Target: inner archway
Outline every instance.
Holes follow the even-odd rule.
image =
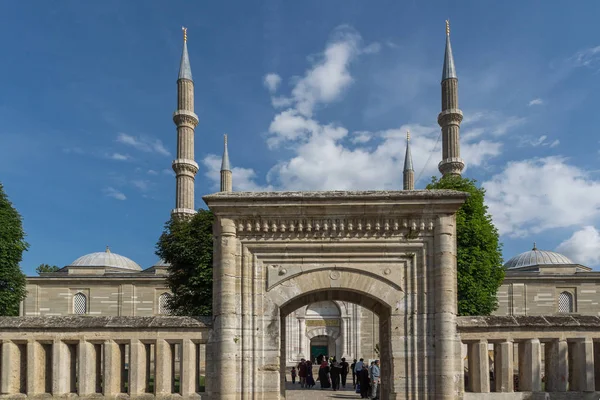
[[[297,384],[291,385],[291,366],[297,365],[297,361],[291,365],[285,361],[291,359],[287,353],[291,350],[286,341],[291,337],[286,330],[296,325],[289,323],[289,317],[300,315],[300,319],[305,318],[306,324],[298,324],[304,331],[296,332],[307,337],[307,354],[304,358],[313,362],[312,372],[313,378],[316,382],[315,390],[321,390],[321,385],[317,379],[319,368],[315,361],[319,354],[328,356],[339,361],[344,357],[349,365],[355,359],[364,358],[366,366],[376,359],[380,361],[381,375],[381,384],[379,388],[379,399],[389,399],[390,386],[389,381],[393,375],[393,363],[391,357],[391,321],[392,311],[390,306],[375,298],[369,293],[341,288],[328,288],[330,289],[312,291],[291,299],[280,307],[281,330],[280,381],[281,398],[296,399],[304,398],[309,394]],[[363,353],[352,353],[352,349],[348,348],[344,330],[346,325],[342,322],[338,325],[337,321],[343,321],[343,312],[338,304],[342,304],[344,308],[352,309],[353,306],[376,315],[379,323],[377,329],[379,355],[374,353],[373,348],[365,349]],[[352,371],[347,374],[345,388],[350,394],[354,389]],[[313,326],[307,321],[319,321],[318,326]]]

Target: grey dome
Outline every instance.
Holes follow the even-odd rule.
[[[113,253],[112,254],[108,248],[105,252],[97,252],[88,254],[78,258],[69,265],[71,267],[110,267],[136,271],[141,271],[142,269],[139,265],[132,260],[126,257]]]
[[[512,269],[538,265],[573,265],[575,263],[567,257],[561,254],[555,252],[549,251],[538,250],[534,243],[534,248],[530,251],[522,253],[512,258],[504,264],[505,268]]]

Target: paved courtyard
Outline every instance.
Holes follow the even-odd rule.
[[[353,383],[347,384],[346,388],[339,391],[335,391],[328,389],[321,390],[319,387],[319,383],[312,389],[301,389],[299,383],[293,384],[290,382],[286,382],[286,399],[298,400],[302,399],[303,400],[309,399],[310,400],[335,399],[360,399],[360,394],[356,394],[351,388]]]

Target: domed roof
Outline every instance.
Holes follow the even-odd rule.
[[[71,267],[110,267],[136,271],[141,271],[142,269],[139,265],[129,258],[110,252],[108,246],[105,252],[97,252],[88,254],[78,258],[69,265]]]
[[[575,263],[567,257],[561,254],[555,252],[539,250],[536,247],[535,242],[532,250],[520,254],[510,259],[504,266],[508,269],[512,269],[538,265],[573,265]]]
[[[167,262],[162,258],[154,264],[153,267],[169,267],[170,265],[171,264]]]

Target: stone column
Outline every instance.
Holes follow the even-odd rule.
[[[305,354],[306,338],[306,321],[304,317],[298,317],[298,339],[299,343],[298,352],[297,359],[306,358]],[[309,353],[308,351],[309,355],[308,357],[310,357],[310,350]]]
[[[184,339],[182,345],[182,356],[180,378],[181,392],[180,392],[183,397],[189,396],[196,393],[196,383],[195,379],[196,375],[196,344],[189,339]]]
[[[496,392],[514,392],[514,381],[513,376],[514,372],[513,361],[513,355],[514,343],[511,341],[507,341],[494,344],[494,361],[495,383]]]
[[[165,339],[157,339],[155,347],[156,347],[155,370],[155,390],[157,395],[170,394],[172,391],[171,381],[172,377],[172,357],[171,346]]]
[[[472,392],[479,393],[488,393],[490,390],[489,369],[488,352],[488,344],[487,340],[479,340],[481,341],[473,342],[468,344],[469,381],[469,385]]]
[[[215,252],[213,271],[213,325],[216,341],[214,357],[215,372],[213,389],[213,393],[216,399],[225,400],[231,400],[236,398],[237,381],[238,373],[236,369],[237,363],[236,357],[237,351],[237,313],[236,302],[238,295],[236,288],[236,278],[237,274],[236,267],[237,244],[235,223],[231,219],[219,218],[214,224]]]
[[[131,396],[139,395],[145,393],[147,376],[146,378],[146,349],[144,344],[139,339],[133,339],[130,343],[130,352],[129,369],[130,373],[129,390],[130,397]]]
[[[546,366],[545,370],[546,386],[546,392],[566,392],[569,379],[568,372],[568,343],[564,340],[553,340],[553,341],[545,343],[545,358]]]
[[[17,374],[19,365],[18,348],[16,344],[11,341],[4,341],[2,344],[2,358],[0,366],[0,373],[1,371],[0,380],[1,387],[0,394],[14,394],[18,393],[18,376]]]
[[[80,340],[78,344],[78,354],[79,358],[78,367],[78,392],[79,396],[94,394],[96,389],[96,358],[95,349],[93,343],[88,342],[85,340]]]
[[[575,351],[573,359],[574,364],[573,367],[573,389],[577,391],[595,391],[594,364],[594,358],[593,360],[594,350],[593,341],[589,338],[577,340],[574,347]]]
[[[541,344],[539,339],[531,339],[526,341],[519,343],[518,354],[519,352],[519,391],[541,391]]]
[[[458,392],[457,380],[461,378],[455,369],[455,361],[458,339],[456,325],[457,301],[456,286],[457,288],[456,233],[456,223],[454,214],[445,216],[440,216],[436,219],[435,232],[433,278],[434,284],[436,288],[434,304],[435,334],[435,399],[455,399]]]
[[[52,348],[52,392],[53,396],[62,395],[68,393],[70,389],[70,365],[68,345],[60,340],[54,340]]]
[[[45,363],[41,363],[41,353],[43,350],[40,343],[34,340],[27,341],[27,395],[30,396],[43,393],[45,388]]]
[[[106,340],[103,345],[104,361],[103,370],[103,390],[104,396],[114,396],[120,393],[121,385],[121,370],[120,366],[121,360],[119,345],[112,340]]]

